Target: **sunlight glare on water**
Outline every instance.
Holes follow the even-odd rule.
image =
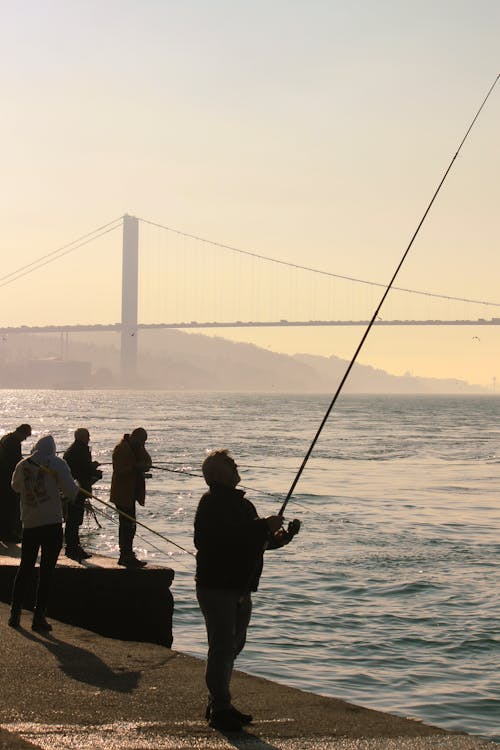
[[[301,533],[288,548],[268,553],[260,589],[254,598],[254,612],[247,646],[238,661],[238,668],[308,690],[426,721],[449,729],[462,730],[500,740],[499,532],[500,528],[500,397],[349,396],[338,402],[288,507],[288,515],[303,520]],[[1,427],[6,432],[22,422],[31,422],[34,438],[51,431],[61,451],[70,444],[75,427],[86,426],[91,430],[93,457],[103,462],[104,478],[95,493],[108,500],[112,449],[124,433],[143,425],[149,432],[148,448],[158,469],[148,481],[147,507],[138,510],[140,519],[191,551],[194,511],[205,484],[200,477],[166,471],[171,468],[197,475],[206,450],[229,446],[238,461],[242,482],[262,516],[278,510],[330,400],[330,395],[233,394],[105,391],[1,391]],[[206,649],[204,628],[194,595],[194,558],[142,530],[136,546],[149,560],[174,567],[174,648],[203,657]],[[84,528],[85,545],[106,554],[117,555],[116,521],[101,518],[102,531],[90,519]]]

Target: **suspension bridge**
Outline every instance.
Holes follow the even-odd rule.
[[[121,231],[121,316],[119,322],[0,326],[0,334],[93,332],[112,331],[120,335],[122,382],[133,382],[137,372],[138,332],[145,329],[214,329],[274,327],[366,326],[384,283],[344,275],[274,258],[197,236],[154,222],[126,214],[0,278],[0,288],[12,284],[112,233]],[[500,325],[500,318],[494,314],[500,303],[433,293],[423,290],[394,287],[391,294],[400,298],[396,316],[391,310],[374,324],[381,326],[487,326]],[[421,301],[426,314],[408,315],[408,299]],[[481,306],[482,316],[454,315],[458,305],[468,310],[473,306]],[[154,231],[157,237],[146,236]]]

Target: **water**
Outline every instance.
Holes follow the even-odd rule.
[[[257,594],[248,644],[237,663],[240,669],[308,690],[500,741],[500,663],[499,592],[500,397],[369,397],[351,396],[339,400],[289,506],[289,516],[302,518],[302,532],[287,549],[268,552],[261,587]],[[243,485],[261,490],[247,492],[263,516],[277,511],[330,400],[330,395],[228,394],[205,393],[0,391],[0,424],[5,430],[28,420],[37,435],[51,430],[61,450],[70,444],[75,426],[90,427],[94,458],[109,463],[112,448],[124,432],[142,424],[149,430],[148,446],[156,465],[196,473],[207,449],[230,446],[238,462]],[[193,514],[204,485],[202,479],[157,469],[149,482],[147,506],[139,511],[141,520],[191,551]],[[205,633],[193,592],[194,558],[143,531],[136,545],[149,560],[168,564],[175,569],[174,648],[199,656],[205,656]],[[102,531],[91,521],[84,528],[86,546],[116,555],[116,522],[101,518]],[[110,466],[106,466],[98,495],[108,498]]]

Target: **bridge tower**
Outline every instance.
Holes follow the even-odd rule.
[[[126,214],[123,218],[122,273],[122,301],[121,324],[121,376],[123,384],[134,384],[137,375],[138,331],[137,325],[138,321],[138,218]]]

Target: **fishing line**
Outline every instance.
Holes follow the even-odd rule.
[[[80,491],[90,498],[100,503],[109,509],[119,514],[119,515],[136,524],[162,539],[162,540],[171,544],[190,555],[194,557],[195,555],[192,551],[188,550],[159,532],[143,523],[137,519],[116,507],[81,488]]]
[[[152,548],[158,552],[163,556],[169,557],[168,553],[143,536],[137,532],[136,537],[142,540],[147,546]],[[107,513],[103,510],[99,508],[94,508],[91,504],[89,499],[87,502],[91,507],[94,514],[98,513],[102,517],[116,524],[116,517],[112,515]],[[176,564],[178,563],[184,565],[183,561],[180,558],[176,559]],[[184,568],[190,572],[192,572],[191,569]],[[100,524],[99,523],[99,527],[102,528]]]
[[[285,510],[320,435],[351,371],[356,360],[388,294],[426,218],[467,138],[500,77],[498,74],[482,102],[460,143],[456,152],[452,158],[412,236],[392,277],[384,292],[374,313],[343,376],[337,389],[312,441],[278,514],[283,516]]]
[[[101,499],[92,493],[80,487],[79,486],[79,491],[88,498],[96,501],[112,511],[117,513],[121,516],[161,538],[164,541],[169,543],[190,555],[195,557],[195,553],[183,547],[159,532],[143,523],[129,514],[113,505]],[[57,473],[48,467],[33,460],[28,458],[28,462],[36,466],[44,472],[54,477]]]
[[[204,478],[202,474],[197,474],[193,473],[180,469],[176,469],[152,465],[150,469],[174,473],[181,474],[191,477],[200,478]],[[254,487],[250,487],[239,484],[241,485],[239,486],[248,491],[256,492],[275,498],[278,493],[272,493]]]

